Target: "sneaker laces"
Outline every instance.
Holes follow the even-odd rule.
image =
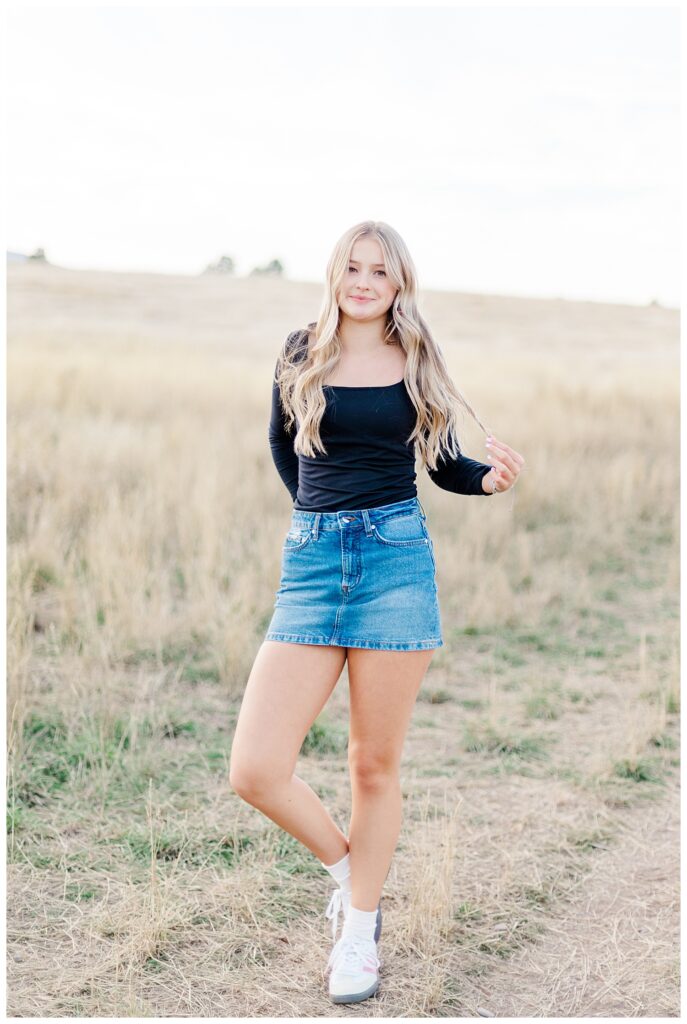
[[[359,975],[366,964],[371,960],[378,969],[382,965],[376,953],[376,944],[373,939],[369,939],[357,934],[341,935],[341,937],[331,951],[326,969],[333,968],[337,974]]]
[[[336,888],[333,892],[325,912],[325,917],[332,920],[332,938],[335,938],[338,925],[339,912],[343,912],[343,900],[344,894],[342,888]]]

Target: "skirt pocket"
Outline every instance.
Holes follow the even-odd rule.
[[[283,554],[295,551],[300,551],[308,545],[313,539],[314,533],[310,530],[305,528],[291,527],[286,536],[283,545]]]
[[[418,546],[428,544],[428,539],[422,517],[417,512],[410,515],[397,516],[384,520],[376,524],[372,524],[372,533],[376,540],[383,544],[400,547]]]

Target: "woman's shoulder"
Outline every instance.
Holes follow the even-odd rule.
[[[308,354],[311,336],[315,327],[315,323],[311,323],[305,328],[299,328],[289,333],[284,345],[284,353],[287,358],[294,362],[299,362]]]

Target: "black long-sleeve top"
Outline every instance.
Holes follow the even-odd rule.
[[[371,508],[417,496],[414,443],[405,443],[416,422],[416,412],[403,381],[388,386],[324,386],[326,406],[320,426],[320,436],[327,450],[327,455],[319,453],[313,458],[294,452],[295,424],[287,431],[277,383],[275,366],[268,438],[274,463],[293,500],[295,509],[325,512]],[[439,457],[436,470],[428,470],[429,477],[441,488],[455,493],[485,495],[480,482],[492,465],[479,462],[460,454],[456,459]],[[305,339],[307,332],[293,332],[286,341],[287,347]],[[301,357],[308,351],[305,343]]]

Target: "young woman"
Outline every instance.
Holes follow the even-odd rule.
[[[434,650],[443,645],[432,542],[416,489],[414,465],[417,451],[436,485],[459,494],[484,495],[512,488],[525,461],[506,443],[488,437],[489,465],[466,458],[457,446],[457,406],[463,406],[479,421],[450,379],[442,353],[418,310],[416,268],[400,235],[386,223],[366,221],[348,230],[336,245],[327,268],[325,296],[318,321],[288,336],[276,364],[269,435],[273,460],[295,503],[282,552],[282,573],[271,622],[248,679],[232,745],[230,783],[236,792],[309,848],[338,883],[326,911],[335,940],[340,909],[345,923],[328,959],[330,998],[336,1003],[363,1001],[377,990],[381,923],[380,897],[400,831],[402,802],[399,772],[402,750],[414,703]],[[353,808],[348,837],[339,829],[314,791],[293,772],[304,737],[335,687],[347,658],[350,690],[350,731],[348,749]]]

